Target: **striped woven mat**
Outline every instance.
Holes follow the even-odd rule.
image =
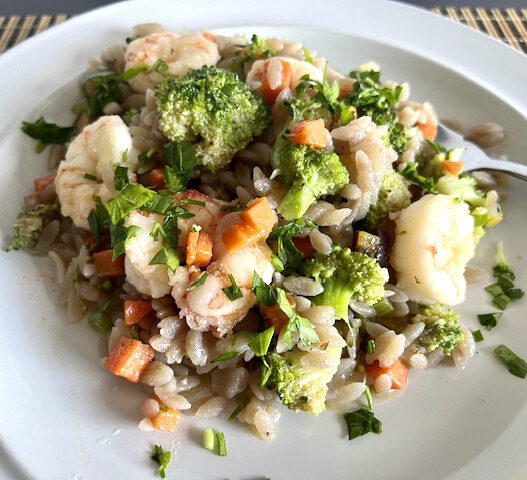
[[[452,7],[440,8],[431,8],[432,12],[449,17],[451,19],[468,25],[508,44],[520,51],[527,54],[527,8],[462,8]],[[0,16],[0,53],[28,38],[52,26],[64,22],[68,17],[67,14],[54,15]]]

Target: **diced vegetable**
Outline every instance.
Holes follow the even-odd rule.
[[[314,120],[308,120],[297,123],[292,126],[290,139],[292,143],[311,146],[319,149],[326,148],[328,144],[329,131],[325,128],[325,124],[323,119],[318,119]]]
[[[165,169],[159,168],[150,171],[150,182],[152,187],[157,191],[165,189],[164,170]]]
[[[240,217],[245,223],[254,228],[261,228],[267,232],[271,232],[276,222],[276,218],[268,200],[266,196],[259,198],[255,201],[243,211],[240,213]]]
[[[42,192],[47,186],[54,182],[55,178],[55,175],[49,175],[49,176],[38,178],[34,180],[35,192],[38,193]]]
[[[437,125],[435,125],[431,123],[417,123],[416,125],[419,129],[424,137],[428,139],[434,140],[436,137],[438,132]]]
[[[203,231],[193,231],[190,229],[187,236],[186,257],[186,261],[187,265],[194,265],[200,267],[205,267],[210,263],[213,253],[213,243],[210,235]]]
[[[442,164],[443,167],[445,171],[452,175],[457,176],[462,172],[464,166],[463,162],[457,161],[453,161],[445,160]]]
[[[153,348],[137,340],[122,335],[109,356],[104,363],[104,368],[115,374],[135,383],[139,382],[141,376],[153,359],[155,354]]]
[[[204,431],[203,436],[203,447],[208,450],[210,451],[214,451],[215,438],[215,434],[213,429],[212,428],[208,428]]]
[[[245,210],[240,213],[240,221],[232,226],[224,232],[222,239],[226,247],[230,251],[234,251],[248,246],[253,245],[259,241],[267,238],[271,232],[273,227],[276,222],[276,218],[270,206],[266,197],[263,197]]]
[[[134,325],[138,323],[145,317],[153,311],[151,301],[147,300],[126,300],[124,304],[124,321],[126,326],[130,326]]]
[[[507,347],[504,345],[499,345],[494,351],[497,357],[508,369],[510,373],[521,378],[525,378],[527,375],[527,362],[526,362]]]
[[[219,456],[227,456],[226,442],[225,437],[223,432],[216,432],[217,446],[217,452]]]
[[[402,389],[406,385],[408,374],[408,368],[399,358],[389,367],[382,368],[377,360],[371,364],[366,365],[366,373],[372,377],[376,378],[383,374],[388,374],[392,380],[392,389]]]
[[[306,259],[310,259],[312,257],[315,250],[314,249],[309,238],[310,237],[293,237],[292,240],[296,248],[303,254]]]
[[[124,255],[119,256],[115,261],[112,261],[113,253],[113,249],[110,249],[94,253],[93,258],[96,272],[99,278],[105,278],[112,277],[121,276],[125,274],[124,262]]]
[[[271,88],[269,82],[267,72],[269,64],[269,61],[266,62],[264,70],[264,74],[261,87],[260,92],[263,98],[266,103],[272,105],[275,101],[280,92],[289,87],[291,83],[292,77],[292,69],[290,63],[286,61],[280,60],[282,67],[281,78],[280,82],[277,87]]]
[[[159,465],[157,470],[159,474],[160,478],[166,478],[166,474],[165,471],[167,467],[171,462],[172,454],[170,451],[164,451],[161,445],[154,445],[154,452],[151,456],[151,459]]]
[[[168,432],[172,432],[175,430],[180,417],[180,411],[167,407],[165,408],[160,408],[158,413],[153,417],[150,418],[151,421],[154,428],[158,430]]]
[[[353,439],[371,432],[378,434],[382,433],[382,422],[375,417],[372,411],[362,408],[361,409],[348,413],[344,414],[348,429],[349,440]]]

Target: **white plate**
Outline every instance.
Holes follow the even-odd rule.
[[[502,342],[527,359],[527,325],[522,314],[523,301],[510,306],[499,326],[478,345],[479,352],[463,373],[447,365],[423,374],[412,373],[405,395],[375,409],[383,424],[383,435],[368,435],[348,443],[342,418],[331,411],[317,418],[286,411],[275,443],[264,444],[241,425],[227,425],[226,420],[198,420],[184,416],[175,434],[143,433],[137,429],[141,388],[107,374],[99,365],[97,335],[86,326],[65,325],[63,312],[51,302],[45,276],[51,272],[49,261],[19,253],[0,254],[1,365],[0,430],[3,451],[1,456],[6,478],[67,479],[115,479],[156,478],[149,457],[154,442],[175,448],[176,456],[168,471],[168,478],[189,479],[334,479],[514,479],[527,478],[524,446],[527,439],[527,382],[510,375],[493,357],[492,349]],[[45,116],[60,123],[72,120],[67,110],[76,94],[75,80],[86,67],[86,60],[114,42],[123,41],[134,24],[155,20],[174,30],[235,27],[228,31],[268,34],[299,40],[327,57],[332,64],[346,71],[366,60],[378,60],[386,77],[410,82],[415,100],[432,100],[442,118],[456,118],[466,125],[492,120],[505,125],[508,137],[497,151],[522,162],[527,146],[527,122],[526,57],[478,33],[418,9],[385,1],[293,1],[269,0],[264,4],[237,0],[210,3],[203,0],[152,0],[118,4],[82,15],[27,41],[0,57],[2,108],[0,119],[0,156],[4,165],[0,183],[2,206],[0,229],[4,244],[24,195],[31,190],[32,179],[46,173],[44,156],[33,154],[34,143],[19,133],[20,121]],[[490,267],[495,239],[502,239],[518,273],[518,284],[526,288],[527,272],[522,246],[527,235],[525,185],[511,180],[509,201],[505,205],[505,222],[484,238],[475,264]],[[467,324],[476,329],[475,314],[493,310],[481,286],[470,288],[467,301],[460,309]],[[201,432],[208,426],[225,431],[230,454],[224,459],[201,449]]]

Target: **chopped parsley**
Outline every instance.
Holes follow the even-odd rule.
[[[228,276],[231,283],[231,286],[223,288],[222,290],[232,302],[243,297],[243,295],[237,284],[233,275],[229,274]]]
[[[200,206],[205,207],[206,205],[206,203],[202,201],[186,198],[184,198],[179,201],[179,202],[182,206],[183,205],[187,204]]]
[[[157,154],[157,151],[153,148],[151,148],[145,152],[139,154],[138,159],[140,165],[144,165]]]
[[[378,434],[382,433],[382,422],[375,417],[373,411],[363,408],[343,415],[347,424],[349,440],[353,439],[371,432]]]
[[[88,173],[84,173],[83,177],[88,180],[93,181],[97,181],[97,177],[95,175]]]
[[[484,340],[484,338],[480,330],[478,329],[479,330],[472,331],[473,338],[476,343],[480,342]]]
[[[367,346],[366,350],[368,354],[371,354],[375,352],[375,341],[372,339],[371,339],[367,341]]]
[[[140,227],[133,225],[126,227],[123,219],[115,224],[110,225],[110,241],[113,252],[112,261],[116,261],[114,260],[125,252],[125,245],[128,240],[136,236],[137,233],[140,229]]]
[[[111,301],[109,300],[95,310],[89,315],[88,320],[88,324],[97,331],[104,334],[108,334],[112,328],[113,323],[108,313],[108,309],[110,305]]]
[[[212,360],[211,363],[216,363],[231,360],[239,356],[240,353],[235,351],[230,351],[225,353],[221,354]]]
[[[303,233],[305,229],[317,229],[316,225],[312,222],[301,218],[275,228],[271,233],[268,240],[277,240],[277,252],[276,256],[280,263],[278,265],[276,259],[274,263],[281,267],[281,271],[285,269],[286,266],[292,269],[298,268],[301,264],[304,257],[303,253],[296,247],[293,241],[293,238]]]
[[[139,340],[139,335],[134,325],[130,329],[129,334],[130,332],[130,336],[132,339]]]
[[[190,175],[199,164],[200,162],[195,145],[188,141],[184,141],[178,143],[170,142],[164,145],[167,165],[164,170],[164,178],[166,189],[171,193],[175,193],[186,190],[188,180]]]
[[[170,247],[164,247],[150,260],[149,265],[166,265],[170,270],[174,272],[178,268],[180,264],[179,256],[176,250]]]
[[[260,306],[272,306],[276,304],[277,300],[276,295],[271,286],[265,283],[263,279],[260,277],[256,271],[254,271],[253,276],[252,286],[252,290],[255,295],[257,302]]]
[[[262,357],[262,356],[266,355],[269,349],[275,329],[273,325],[263,332],[259,333],[253,338],[249,344],[249,346],[256,356]]]
[[[249,404],[251,400],[247,397],[244,397],[240,402],[235,409],[231,414],[228,419],[229,422],[232,422],[245,407]]]
[[[499,345],[494,351],[497,357],[508,369],[510,373],[521,378],[525,378],[527,374],[527,363],[510,349],[504,345]]]
[[[186,291],[189,292],[195,289],[204,284],[208,274],[207,272],[204,272],[197,281],[196,281],[188,287],[187,287]]]
[[[413,162],[407,165],[401,173],[407,180],[416,185],[422,188],[425,192],[437,194],[438,192],[435,186],[435,182],[433,178],[424,176],[418,173],[417,168],[419,163]]]
[[[37,153],[41,153],[48,144],[63,144],[71,140],[75,135],[77,130],[75,126],[65,127],[52,123],[47,122],[44,117],[40,117],[36,122],[22,122],[22,131],[29,136],[39,142],[36,148]]]
[[[119,191],[123,189],[125,185],[129,183],[128,174],[128,168],[123,166],[117,165],[115,169],[114,184],[116,190]],[[123,154],[125,153],[124,151]]]
[[[231,70],[236,73],[240,74],[243,72],[243,68],[246,63],[255,59],[268,58],[277,55],[275,51],[271,49],[264,38],[257,35],[253,35],[250,42],[247,43],[237,54],[231,66]]]
[[[172,455],[170,451],[164,451],[161,445],[155,445],[153,454],[151,455],[151,459],[158,464],[157,470],[159,474],[160,478],[166,478],[166,469],[170,463],[172,458]]]
[[[502,312],[492,312],[494,313],[482,314],[478,314],[477,316],[480,323],[483,326],[489,331],[493,329],[497,325],[497,321],[501,318],[502,314]]]
[[[155,192],[135,183],[127,183],[124,187],[118,194],[108,201],[105,205],[107,212],[112,223],[116,223],[130,214],[134,210],[138,209],[141,207],[154,197],[157,196]]]
[[[299,336],[299,342],[305,345],[308,345],[319,341],[319,338],[312,323],[307,319],[298,314],[291,305],[284,290],[277,288],[277,303],[281,311],[287,316],[289,320],[284,332],[283,339],[286,345],[291,349],[293,345],[293,334],[298,332]]]

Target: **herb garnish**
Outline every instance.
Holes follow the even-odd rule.
[[[48,144],[63,144],[71,140],[75,135],[77,130],[75,126],[67,127],[63,127],[56,124],[47,122],[44,117],[40,117],[36,122],[22,122],[22,126],[21,128],[23,132],[34,139],[39,141],[36,148],[37,153],[41,153]]]
[[[184,141],[179,143],[170,142],[164,145],[167,165],[164,170],[164,179],[167,190],[171,193],[175,193],[186,190],[188,180],[190,175],[199,164],[200,162],[197,152],[196,147],[188,141]]]
[[[228,276],[231,283],[231,286],[223,288],[222,290],[228,297],[231,301],[234,301],[238,299],[243,297],[243,295],[237,284],[233,275],[229,274]]]
[[[239,356],[241,354],[238,352],[234,351],[231,351],[221,354],[212,360],[211,363],[216,363],[231,360]]]
[[[276,295],[271,286],[265,283],[263,279],[260,277],[256,271],[253,272],[252,290],[256,297],[257,303],[261,306],[272,306],[276,304]]]
[[[521,378],[525,378],[527,374],[527,363],[510,349],[504,345],[499,345],[494,351],[497,357],[500,361],[506,365],[510,373]]]
[[[479,321],[482,326],[485,326],[488,331],[492,330],[497,325],[497,321],[501,318],[502,314],[502,312],[492,312],[494,313],[482,314],[478,314],[477,316]]]
[[[204,284],[205,281],[208,275],[208,273],[206,272],[204,272],[199,279],[192,284],[188,287],[187,287],[186,291],[189,292]]]
[[[363,408],[349,413],[344,414],[348,429],[349,440],[353,439],[371,432],[378,434],[382,433],[382,422],[375,417],[373,411]]]
[[[122,190],[125,185],[129,183],[128,172],[128,168],[120,165],[117,165],[115,169],[114,184],[115,189],[118,191]]]
[[[303,253],[298,250],[293,241],[293,237],[300,235],[306,229],[316,229],[317,227],[313,222],[301,218],[275,228],[271,233],[268,240],[277,240],[277,257],[281,263],[276,265],[282,269],[283,271],[286,266],[292,269],[299,267],[304,257]]]
[[[109,300],[95,310],[89,315],[88,320],[88,324],[93,328],[101,333],[105,334],[109,333],[112,328],[113,323],[107,311],[110,305],[111,301]]]
[[[424,176],[418,173],[417,168],[419,163],[413,162],[407,165],[401,173],[407,180],[416,185],[422,188],[425,192],[437,194],[438,192],[435,186],[435,182],[433,178]]]
[[[472,334],[475,342],[480,342],[484,340],[484,338],[480,330],[478,329],[479,330],[472,331]]]
[[[157,470],[159,474],[160,478],[166,478],[166,472],[165,474],[166,469],[170,463],[172,458],[172,455],[170,451],[164,451],[161,445],[154,445],[154,452],[151,456],[151,459],[159,465]]]
[[[246,397],[244,397],[240,402],[235,409],[231,414],[228,419],[229,422],[232,422],[238,415],[250,402],[250,398]]]
[[[275,329],[273,325],[263,332],[260,333],[253,338],[249,344],[249,346],[256,356],[262,357],[267,354]]]

